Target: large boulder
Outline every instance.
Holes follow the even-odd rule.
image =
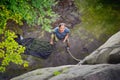
[[[62,42],[60,41],[56,43],[56,48],[55,46],[54,50],[48,58],[46,59],[39,58],[29,55],[25,57],[24,58],[28,61],[30,66],[28,66],[30,67],[26,69],[22,68],[19,68],[19,70],[23,71],[22,70],[24,71],[22,72],[26,72],[34,69],[46,67],[51,67],[65,65],[73,64],[77,64],[77,60],[76,62],[67,52],[65,48],[66,45]],[[91,54],[80,62],[79,64],[87,64],[85,63],[89,64],[104,63],[119,63],[120,58],[119,53],[120,55],[120,51],[119,47],[120,49],[119,43],[120,45],[120,36],[119,38],[120,32],[119,32],[114,35],[103,45]],[[80,54],[75,53],[72,55],[74,55],[78,57]],[[35,46],[31,46],[30,50],[31,49],[33,50],[32,53],[34,50],[33,48],[36,46],[34,45]],[[18,69],[14,70],[15,69],[13,66],[11,70],[17,71]],[[76,46],[73,46],[73,50],[74,48]],[[40,41],[36,40],[34,41],[38,41],[38,42]],[[32,42],[30,42],[31,44],[33,43]],[[74,39],[73,42],[75,41]],[[38,43],[36,42],[35,42],[34,43]],[[27,45],[29,46],[28,43]],[[35,49],[36,52],[36,47]],[[87,71],[87,66],[86,69]],[[94,74],[93,77],[95,76]],[[75,51],[77,51],[76,49]],[[40,49],[40,46],[39,47]]]
[[[105,64],[100,64],[98,65],[80,65],[82,66],[76,65],[69,65],[65,66],[53,67],[41,69],[38,69],[24,74],[17,77],[10,79],[13,80],[120,80],[120,66],[119,68],[120,64],[115,65]]]
[[[23,42],[21,44],[26,47],[25,54],[32,55],[36,57],[43,58],[44,59],[48,58],[50,54],[51,54],[53,50],[53,46],[48,43],[50,42],[46,41],[42,41],[37,39],[31,38],[28,38],[24,39],[20,42]]]
[[[28,44],[26,44],[26,50],[25,54],[28,54],[27,57],[24,57],[29,63],[31,66],[35,66],[35,64],[40,64],[41,66],[41,67],[39,66],[38,68],[57,66],[71,64],[77,64],[78,61],[75,61],[68,53],[66,49],[66,44],[61,41],[56,42],[53,46],[49,44],[50,43],[46,41],[42,41],[34,39],[33,38],[32,42],[31,42]],[[39,59],[36,59],[37,58]]]
[[[61,41],[57,42],[56,43],[53,47],[48,43],[50,42],[45,41],[41,41],[37,39],[31,38],[26,38],[28,39],[24,39],[22,43],[22,45],[26,46],[26,49],[25,54],[22,54],[23,59],[28,61],[29,65],[27,68],[25,68],[21,66],[13,64],[10,64],[10,67],[9,65],[5,73],[1,73],[0,79],[8,79],[12,77],[17,76],[24,73],[35,69],[47,67],[52,67],[59,66],[63,65],[76,64],[79,62],[75,60],[67,53],[66,46],[66,44]]]
[[[106,41],[105,43],[92,53],[80,62],[79,64],[90,64],[105,63],[120,63],[120,30],[119,32],[115,34]]]

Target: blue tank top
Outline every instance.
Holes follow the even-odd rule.
[[[69,34],[70,31],[66,26],[64,32],[60,33],[59,31],[59,27],[56,27],[53,31],[53,32],[57,37],[60,41],[61,40],[64,39],[68,32]]]

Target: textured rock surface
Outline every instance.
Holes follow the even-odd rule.
[[[23,59],[28,61],[29,62],[29,66],[26,68],[24,68],[24,67],[13,64],[10,65],[5,73],[4,73],[0,76],[4,78],[3,80],[14,76],[17,76],[24,73],[35,69],[47,67],[52,67],[59,66],[63,65],[76,64],[79,62],[77,61],[76,61],[72,58],[71,57],[67,52],[65,48],[67,46],[61,41],[60,41],[56,43],[56,48],[55,46],[54,50],[49,56],[47,55],[49,57],[45,59],[43,58],[41,58],[41,54],[42,54],[45,56],[44,54],[47,54],[49,53],[47,52],[51,50],[47,49],[46,48],[50,47],[46,45],[49,44],[45,42],[41,43],[40,42],[41,41],[35,40],[36,41],[38,42],[33,42],[35,43],[39,42],[39,45],[37,44],[31,45],[34,44],[31,41],[26,43],[27,47],[28,47],[26,52],[27,53],[22,55]],[[44,44],[44,45],[41,44],[45,43]],[[43,47],[46,46],[48,47]],[[34,41],[34,39],[32,40]],[[43,53],[42,52],[43,50]],[[27,54],[29,55],[26,55]]]
[[[79,18],[80,17],[80,13],[78,11],[74,2],[74,0],[58,0],[58,4],[57,5],[53,7],[53,9],[58,15],[59,13],[59,16],[55,22],[53,23],[52,24],[52,28],[54,28],[59,25],[59,23],[63,22],[67,24],[66,25],[70,30],[70,36],[71,50],[74,55],[78,58],[82,58],[83,60],[83,58],[94,50],[102,44],[102,41],[97,40],[92,34],[87,32],[85,29],[81,28],[81,25],[79,25],[81,22]],[[24,38],[36,38],[43,41],[43,40],[46,41],[50,41],[50,33],[44,32],[44,36],[43,33],[43,32],[40,27],[41,26],[31,27],[31,28],[26,25],[25,25],[21,28],[23,28],[24,36],[23,34]],[[90,46],[93,45],[95,46]]]
[[[57,0],[59,1],[58,5],[53,8],[54,11],[60,15],[56,21],[52,24],[53,28],[57,26],[60,22],[63,22],[67,24],[67,28],[68,26],[71,30],[70,40],[71,46],[71,51],[74,56],[79,59],[82,59],[94,50],[99,46],[100,46],[101,42],[100,42],[93,37],[92,34],[86,32],[86,31],[87,30],[81,29],[80,25],[75,25],[78,24],[81,22],[79,19],[80,14],[78,12],[76,7],[74,3],[74,0]],[[10,67],[6,73],[8,74],[4,76],[7,77],[12,77],[23,73],[31,70],[39,68],[48,67],[58,66],[72,64],[77,64],[78,62],[73,59],[72,58],[68,53],[66,53],[65,49],[65,45],[63,43],[59,42],[60,43],[57,43],[56,47],[58,47],[47,59],[43,59],[38,56],[36,57],[29,55],[23,55],[24,59],[26,59],[28,61],[30,66],[27,69],[22,67],[17,66],[17,67],[13,65],[14,66]],[[23,35],[24,38],[36,38],[40,40],[41,41],[47,41],[47,43],[50,39],[50,33],[44,32],[45,33],[43,36],[43,32],[40,27],[41,26],[30,27],[29,28],[27,24],[24,24],[20,33],[19,34]],[[34,47],[34,51],[40,48],[39,47],[38,45],[36,49]],[[32,46],[35,47],[35,45]],[[29,54],[33,52],[28,53]],[[63,45],[60,45],[61,44]]]
[[[109,41],[107,41],[100,47],[88,56],[81,62],[79,63],[82,64],[80,63],[85,64],[89,64],[104,63],[120,63],[120,30],[119,32],[115,34],[111,37],[107,40]]]
[[[48,43],[50,42],[45,41],[37,40],[39,39],[29,38],[25,38],[27,39],[23,39],[21,42],[23,43],[20,43],[24,45],[22,46],[26,46],[25,54],[32,55],[36,57],[43,58],[44,59],[48,58],[50,54],[51,54],[53,50],[53,46]]]
[[[120,63],[120,57],[119,54],[120,54],[120,46],[119,45],[120,44],[120,37],[119,37],[120,36],[120,32],[119,32],[112,36],[106,43],[102,45],[102,46],[92,53],[93,53],[86,57],[85,59],[83,59],[83,61],[78,64],[81,64],[82,63],[82,64],[96,64],[96,63]],[[45,59],[35,58],[33,56],[29,56],[25,58],[29,61],[30,67],[29,67],[30,69],[36,69],[36,68],[40,68],[40,67],[55,67],[55,66],[60,66],[60,65],[69,65],[69,64],[77,63],[75,60],[72,59],[71,56],[66,52],[66,50],[65,50],[65,45],[61,42],[56,43],[57,46],[56,46],[55,52],[54,52],[49,57],[49,58],[44,60]],[[102,73],[96,73],[95,71],[94,73],[96,73],[96,74],[92,75],[92,77],[89,76],[85,77],[86,80],[113,80],[111,79],[112,78],[112,76],[108,76],[108,75],[112,75],[113,73],[110,73],[111,72],[111,68],[110,71],[108,70],[109,69],[109,66],[111,66],[111,65],[107,65],[107,67],[105,67],[105,69],[109,72],[105,73],[105,75],[101,75]],[[93,65],[91,67],[87,65],[87,68],[86,65],[85,66],[84,65],[78,66],[77,65],[73,65],[81,68],[83,66],[83,67],[86,67],[86,68],[84,68],[84,70],[81,69],[80,70],[82,70],[84,72],[84,70],[85,70],[88,76],[88,74],[90,75],[93,74],[93,73],[91,73],[89,74],[89,72],[87,73],[87,71],[89,71],[89,67],[90,67],[90,70],[92,70],[93,66],[97,68],[99,65]],[[66,77],[64,76],[65,77],[65,80],[66,80],[67,77],[67,80],[74,80],[74,78],[71,78],[71,75],[69,79],[67,76]],[[81,77],[82,72],[78,73],[78,75],[80,75],[80,76],[76,76],[79,77],[82,80],[83,79],[83,75],[82,78]],[[56,76],[55,79],[54,78],[53,79],[51,78],[52,80],[55,80],[56,79],[56,80],[64,80],[64,79],[61,79],[63,76],[60,77],[60,79],[57,79]],[[77,68],[75,69],[73,68],[73,70],[72,69],[70,69],[70,72],[71,70],[73,71],[76,70],[76,71],[79,71],[79,68]],[[108,79],[105,78],[105,79],[102,79],[100,78],[102,76],[105,77],[108,76]],[[117,75],[117,70],[115,70],[115,74],[116,74],[115,76]],[[104,66],[102,65],[102,68],[104,68]],[[117,67],[112,65],[114,69],[114,67]],[[73,73],[74,74],[77,75],[76,73]],[[75,78],[76,79],[79,80],[78,78]],[[40,64],[38,64],[39,62]],[[95,79],[92,79],[95,78]],[[86,71],[86,70],[88,70]],[[98,71],[99,72],[99,70]],[[100,70],[100,71],[102,71]],[[39,80],[39,79],[37,78]],[[25,80],[27,80],[25,79]],[[58,47],[59,47],[59,48]],[[101,66],[101,65],[100,65]],[[106,66],[106,65],[105,65]],[[92,68],[91,68],[92,67]],[[108,67],[108,68],[107,68]],[[101,68],[100,68],[101,69]],[[21,70],[22,70],[22,69]],[[23,69],[24,70],[24,69]],[[119,71],[119,70],[118,70]],[[114,71],[113,71],[114,72]],[[109,73],[110,73],[110,74]],[[96,77],[97,76],[97,77]],[[117,79],[116,80],[117,80]],[[119,80],[119,79],[118,80]]]
[[[53,67],[41,69],[38,69],[24,74],[20,76],[16,77],[10,80],[120,80],[120,66],[119,68],[120,64],[114,65],[104,64],[100,64],[98,65],[70,65],[57,67]],[[55,73],[60,73],[58,74]]]

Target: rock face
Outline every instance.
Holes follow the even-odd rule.
[[[115,65],[105,64],[100,64],[98,65],[70,65],[57,67],[53,67],[41,69],[39,69],[29,72],[17,77],[10,79],[13,80],[120,80],[120,66],[119,68],[120,64]]]
[[[59,23],[63,22],[67,24],[67,27],[72,28],[77,24],[81,22],[78,16],[80,15],[79,12],[78,12],[76,7],[74,3],[74,0],[58,0],[58,4],[54,7],[53,8],[53,9],[56,13],[60,15],[57,19],[52,25],[55,27],[58,26]]]
[[[109,40],[105,42],[107,43],[105,43],[100,47],[88,56],[84,59],[82,59],[84,60],[79,63],[82,64],[90,64],[105,63],[120,63],[120,31],[114,35],[108,39]]]
[[[50,43],[46,41],[42,41],[32,38],[25,38],[27,39],[23,39],[21,42],[22,45],[26,47],[25,54],[32,55],[36,57],[43,58],[44,59],[48,58],[50,54],[51,54],[53,50],[53,46],[49,44]]]
[[[120,64],[99,64],[102,63],[120,63],[120,55],[119,57],[120,51],[120,32],[118,32],[110,38],[109,38],[107,42],[105,43],[91,54],[84,59],[78,64],[97,64],[95,65],[68,65],[64,66],[54,67],[39,69],[29,72],[17,77],[10,79],[13,80],[120,80]],[[69,61],[72,62],[70,61],[72,60],[68,60],[69,58],[63,56],[64,54],[63,55],[64,51],[66,51],[62,48],[65,46],[60,43],[56,43],[59,45],[59,49],[55,50],[58,51],[56,55],[50,55],[49,59],[46,60],[46,62],[50,61],[49,62],[49,64],[47,63],[46,65],[48,64],[48,67],[54,64],[58,64],[55,66],[61,65],[62,60],[63,59],[69,63]],[[53,59],[53,58],[57,58],[58,59]],[[60,55],[59,53],[60,51]],[[62,52],[63,50],[63,53]],[[62,57],[61,55],[62,54]],[[57,61],[54,61],[55,60]]]
[[[41,50],[39,44],[41,45],[41,43],[39,43],[38,42],[43,41],[48,42],[50,39],[50,33],[46,33],[46,31],[44,35],[43,36],[43,32],[40,27],[40,26],[31,27],[30,29],[27,24],[24,24],[23,28],[22,26],[22,34],[24,38],[33,38],[41,40],[37,42],[38,44],[37,45],[33,45],[31,41],[30,44],[30,49],[27,53],[26,51],[27,54],[32,54],[32,56],[30,55],[23,55],[24,59],[28,61],[30,66],[26,69],[17,66],[17,70],[15,67],[10,67],[9,69],[8,72],[10,72],[6,77],[13,75],[12,76],[12,77],[18,75],[23,74],[21,73],[27,72],[34,69],[46,67],[50,67],[57,66],[73,64],[77,64],[78,62],[73,59],[66,51],[65,49],[65,45],[61,42],[59,42],[56,44],[56,48],[55,48],[54,52],[50,53],[49,57],[46,59],[44,59],[40,57],[42,55],[37,55],[40,53],[41,54],[42,51]],[[88,33],[83,29],[81,29],[80,25],[76,25],[79,24],[81,22],[79,18],[79,16],[80,16],[74,3],[74,0],[58,0],[58,5],[53,8],[54,11],[60,15],[56,21],[52,24],[53,28],[57,26],[58,24],[62,22],[66,23],[67,27],[69,27],[71,30],[70,38],[71,48],[70,47],[71,52],[76,58],[81,59],[82,59],[98,47],[98,46],[102,43],[97,40],[96,40],[94,36],[93,36],[89,33]],[[49,50],[45,49],[46,52],[51,50]],[[19,69],[19,72],[14,74],[15,73],[13,72],[17,72]],[[91,45],[95,45],[93,46],[91,48]],[[49,47],[49,46],[50,45],[46,46]],[[10,70],[12,70],[13,71],[9,71]],[[49,43],[44,43],[47,44]],[[36,56],[38,57],[35,57]]]
[[[73,54],[79,58],[83,59],[83,58],[94,50],[102,44],[102,40],[101,42],[94,37],[91,33],[89,33],[84,29],[82,29],[80,24],[81,22],[80,17],[80,13],[78,11],[74,2],[74,0],[57,0],[58,2],[58,4],[57,5],[53,7],[53,9],[58,15],[59,13],[59,15],[55,22],[53,23],[52,24],[52,28],[54,28],[59,25],[59,23],[63,22],[63,23],[67,24],[66,25],[70,30],[70,34],[71,34],[70,36],[71,50]],[[22,27],[23,33],[23,37],[26,38],[36,38],[40,40],[42,40],[49,41],[50,39],[50,33],[44,32],[44,36],[43,33],[43,32],[40,27],[41,26],[31,27],[31,28],[26,25],[26,24]],[[91,48],[91,45],[95,45],[93,46]]]
[[[63,65],[76,64],[79,62],[77,61],[76,61],[67,53],[65,49],[65,45],[61,42],[58,42],[56,45],[56,47],[52,53],[50,49],[43,49],[44,48],[50,47],[50,45],[48,43],[50,39],[50,33],[44,32],[44,36],[43,33],[43,32],[40,27],[41,26],[29,27],[25,22],[24,26],[20,27],[21,30],[18,29],[16,32],[16,33],[20,34],[25,38],[37,39],[35,43],[34,40],[32,44],[32,40],[30,41],[25,42],[26,46],[28,46],[28,51],[27,49],[26,54],[31,54],[29,55],[22,55],[24,59],[28,61],[29,62],[29,66],[28,68],[24,68],[20,66],[12,65],[9,67],[5,74],[4,73],[1,75],[3,79],[4,80],[4,78],[7,79],[24,73],[38,68],[49,67],[59,66]],[[71,48],[70,48],[72,55],[79,59],[82,59],[90,53],[100,45],[98,41],[90,34],[85,31],[86,30],[81,30],[79,25],[76,24],[78,24],[82,21],[79,20],[79,13],[77,12],[77,8],[75,7],[74,0],[59,0],[58,6],[57,4],[53,9],[54,11],[60,15],[56,21],[52,24],[53,28],[57,26],[58,24],[62,22],[66,23],[67,27],[69,27],[71,31],[70,34],[70,40]],[[47,53],[45,52],[49,53],[48,57],[43,57],[47,59],[45,59],[41,58],[41,54]],[[44,41],[45,45],[43,45],[42,44],[41,41]],[[43,47],[42,50],[46,50],[45,51],[41,51],[41,45]],[[12,24],[8,24],[12,26],[10,27],[13,28],[13,23]],[[94,47],[91,47],[91,45],[94,45]],[[17,29],[13,29],[13,31],[15,30]],[[34,42],[34,46],[33,44]],[[49,52],[50,50],[50,54]],[[21,32],[18,32],[19,31]]]
[[[62,65],[76,64],[79,62],[75,60],[67,53],[66,48],[66,44],[61,41],[57,42],[52,50],[51,47],[49,43],[45,41],[35,40],[37,39],[29,38],[31,39],[26,39],[25,42],[21,43],[25,45],[23,46],[26,46],[26,49],[25,54],[22,55],[23,59],[28,61],[29,65],[27,68],[24,68],[24,67],[13,64],[10,65],[5,73],[1,74],[1,78],[0,79],[3,78],[3,80],[6,79],[8,79],[12,77],[17,76],[24,73],[35,69],[49,67],[61,66]],[[77,56],[75,55],[79,56],[79,54],[73,54],[73,55]]]
[[[69,74],[65,72],[63,76],[63,74],[59,77],[55,77],[55,75],[52,79],[51,76],[53,76],[54,73],[57,74],[60,72],[61,74],[61,70],[56,70],[53,72],[52,73],[53,74],[47,75],[50,77],[46,77],[42,78],[40,74],[40,76],[37,76],[42,80],[50,78],[50,80],[81,80],[119,80],[117,76],[119,75],[117,75],[119,71],[115,70],[114,69],[118,66],[112,65],[108,65],[108,64],[106,65],[94,65],[90,66],[86,65],[82,65],[78,66],[79,65],[69,66],[70,68],[68,72],[70,72],[71,75],[69,76],[70,78],[67,77]],[[92,64],[109,63],[120,63],[120,55],[119,57],[120,51],[120,32],[118,32],[110,38],[109,38],[107,42],[100,47],[88,56],[79,63],[80,64]],[[45,59],[36,59],[32,56],[29,56],[25,58],[29,61],[30,67],[28,68],[33,69],[34,69],[42,67],[51,67],[56,66],[67,65],[75,63],[78,63],[73,60],[70,55],[66,52],[65,48],[65,44],[61,43],[63,42],[58,42],[57,44],[56,42],[56,47],[55,52],[52,53],[48,58],[44,60]],[[76,75],[75,71],[80,71],[80,73],[77,73]],[[85,74],[88,76],[83,75],[84,70],[85,70]],[[117,79],[113,79],[114,75]],[[94,71],[94,67],[96,71],[95,73]],[[73,76],[76,76],[74,79]],[[39,80],[37,77],[36,80]],[[69,68],[66,66],[65,66],[65,67]],[[56,71],[58,71],[58,72],[54,72]],[[72,70],[73,72],[73,73],[71,72]],[[115,75],[112,74],[115,73]],[[33,78],[35,78],[34,75]],[[21,77],[20,80],[22,80]],[[39,62],[40,64],[37,63]],[[103,71],[100,70],[102,69]],[[93,71],[92,73],[90,72]],[[44,77],[46,74],[45,72],[45,74]],[[105,79],[102,78],[104,77]],[[39,74],[38,72],[37,74]],[[24,78],[22,79],[24,80]],[[87,68],[84,68],[85,67]],[[44,71],[43,72],[44,74]],[[51,73],[51,70],[50,72]],[[111,73],[112,72],[114,73]],[[105,75],[102,75],[103,74]]]
[[[38,66],[38,68],[49,67],[64,65],[73,64],[77,64],[77,61],[76,61],[72,58],[71,57],[67,52],[66,48],[66,44],[61,41],[57,42],[56,43],[55,45],[51,47],[49,43],[44,41],[44,43],[42,42],[38,44],[43,44],[45,45],[40,45],[36,44],[36,45],[34,44],[32,47],[33,42],[31,43],[30,46],[31,44],[30,48],[28,47],[29,45],[27,46],[28,48],[26,54],[28,54],[27,53],[31,55],[28,55],[29,56],[25,58],[29,63],[32,67],[33,66],[36,64],[40,64],[42,66]],[[40,42],[41,41],[37,41],[35,42],[34,43]],[[35,59],[35,57],[37,58],[39,59]],[[43,47],[46,46],[48,47]]]

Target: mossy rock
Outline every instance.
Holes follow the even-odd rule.
[[[37,39],[31,38],[27,38],[29,39],[25,39],[22,44],[26,46],[26,49],[25,54],[29,54],[37,57],[46,58],[44,59],[48,58],[48,56],[52,53],[53,49],[53,46],[50,45],[48,41],[42,41]]]

